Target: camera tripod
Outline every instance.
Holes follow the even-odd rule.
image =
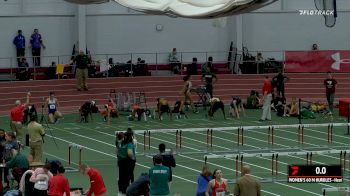
[[[44,106],[45,108],[44,104],[42,104],[41,109],[40,125],[41,123],[45,129],[45,130],[49,130],[51,137],[57,148],[58,149],[59,149],[58,144],[57,144],[53,134],[46,118],[44,114]],[[43,137],[43,141],[44,143],[44,139]]]

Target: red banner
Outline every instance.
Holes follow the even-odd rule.
[[[350,72],[350,50],[329,50],[325,51],[285,51],[285,72],[300,72],[304,73],[315,72],[325,72],[329,71],[334,72]]]

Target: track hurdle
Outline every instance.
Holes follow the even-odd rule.
[[[243,146],[244,142],[244,128],[242,127],[238,127],[237,130],[237,146],[241,146],[239,145]]]
[[[327,138],[328,144],[332,144],[333,142],[333,124],[329,124],[328,127],[327,132],[328,140]]]
[[[343,175],[345,175],[346,171],[347,164],[346,163],[346,159],[347,151],[341,151],[340,154],[340,166],[342,167],[343,171]]]
[[[144,134],[144,152],[145,154],[146,150],[150,150],[151,146],[151,132],[149,130],[145,130],[143,136]]]
[[[299,125],[298,128],[298,135],[297,133],[298,140],[298,144],[304,144],[304,125]]]
[[[207,129],[206,138],[206,140],[207,148],[211,147],[210,148],[214,147],[213,146],[213,129]]]
[[[71,143],[70,142],[68,149],[68,165],[71,166],[71,158],[72,154],[71,153],[72,149],[77,149],[78,151],[78,164],[81,165],[82,161],[81,163],[82,157],[82,151],[83,147],[77,144]]]
[[[176,149],[178,150],[182,148],[182,130],[176,130]]]
[[[275,130],[274,132],[274,126],[269,126],[268,129],[268,145],[272,145],[273,146],[274,145],[274,141],[275,133],[274,134]]]

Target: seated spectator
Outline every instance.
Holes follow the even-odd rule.
[[[53,61],[51,64],[51,66],[47,68],[47,70],[45,72],[45,79],[49,80],[52,79],[57,79],[56,72],[56,62]]]
[[[12,169],[12,175],[15,181],[19,184],[23,174],[29,169],[29,163],[26,157],[20,153],[15,149],[11,149],[12,157],[10,161],[6,162],[6,167],[10,169]]]
[[[19,68],[17,70],[16,74],[16,78],[21,81],[29,80],[31,75],[29,68],[29,65],[27,61],[26,62],[26,58],[22,58],[19,62]]]
[[[257,109],[261,107],[260,103],[259,94],[257,91],[253,90],[252,90],[250,94],[247,98],[245,106],[246,109]]]
[[[188,75],[198,75],[197,68],[197,59],[195,56],[192,60],[192,63],[188,65],[187,72],[188,70]]]
[[[149,176],[147,173],[142,173],[140,177],[135,181],[129,185],[126,191],[126,196],[137,196],[144,195],[144,196],[148,195],[150,181]]]
[[[317,44],[315,42],[312,46],[312,50],[315,51],[319,50],[319,48]]]
[[[51,165],[50,163],[49,163],[44,166],[45,167],[35,169],[30,179],[30,181],[34,183],[34,186],[33,195],[41,196],[42,195],[47,195],[48,185],[49,181],[51,180],[53,176],[51,172],[50,173]]]
[[[278,95],[277,96],[273,101],[273,107],[277,113],[277,116],[285,116],[286,100],[285,98]]]
[[[64,174],[65,170],[63,166],[60,166],[57,171],[57,175],[53,176],[50,180],[49,182],[48,193],[47,195],[50,196],[60,196],[65,194],[66,196],[70,196],[70,192],[69,183],[67,179],[63,174]]]
[[[288,116],[297,117],[299,114],[299,105],[296,99],[297,98],[292,98],[292,99],[291,103],[286,105],[284,112],[284,115],[282,116]]]

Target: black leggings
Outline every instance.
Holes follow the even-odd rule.
[[[121,158],[118,160],[119,174],[119,178],[118,183],[119,191],[125,194],[126,192],[126,190],[130,183],[132,183],[134,180],[134,176],[133,171],[134,173],[135,163],[137,161],[127,158]]]

